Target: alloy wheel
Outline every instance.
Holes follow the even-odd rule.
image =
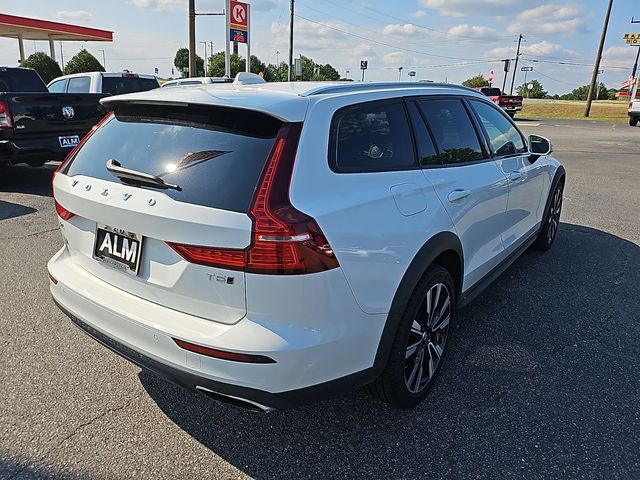
[[[558,186],[555,192],[550,211],[549,212],[549,217],[548,221],[549,223],[547,231],[547,238],[548,244],[552,242],[557,232],[560,220],[561,211],[562,207],[562,187]]]
[[[406,350],[404,371],[405,385],[411,393],[416,394],[423,390],[434,376],[443,356],[448,334],[451,315],[451,295],[447,286],[443,283],[437,283],[431,287],[424,298],[411,327],[408,344]]]

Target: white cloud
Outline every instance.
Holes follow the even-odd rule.
[[[71,11],[64,10],[56,12],[56,17],[61,20],[67,21],[84,22],[92,22],[96,19],[92,14],[88,12],[83,10],[79,10]]]
[[[547,41],[543,41],[532,44],[523,44],[521,48],[521,54],[524,55],[536,57],[542,56],[559,55],[566,58],[575,58],[579,55],[575,51],[565,48],[558,44]],[[499,47],[488,51],[484,54],[485,58],[501,59],[508,58],[514,58],[516,54],[516,46],[511,47]]]
[[[381,58],[382,63],[386,65],[400,65],[409,63],[413,63],[411,57],[405,53],[396,51],[383,55]]]
[[[607,65],[617,66],[632,65],[638,52],[637,48],[633,48],[628,46],[613,46],[606,49],[603,53],[603,64]]]
[[[410,14],[413,18],[417,18],[419,19],[424,17],[427,16],[427,13],[422,10],[418,10],[418,11],[413,12]]]
[[[437,11],[443,15],[455,17],[462,17],[472,15],[494,16],[498,14],[503,14],[508,11],[521,8],[522,2],[519,0],[421,0],[420,3],[423,7]]]
[[[384,27],[382,33],[387,36],[392,35],[414,35],[420,33],[424,33],[424,30],[417,26],[413,24],[408,23],[403,25],[399,24],[389,24]]]
[[[517,15],[517,21],[510,24],[506,30],[510,33],[517,33],[528,32],[537,34],[558,35],[572,35],[576,33],[585,31],[585,24],[582,9],[579,5],[571,4],[562,5],[552,4],[545,4],[524,11]]]
[[[187,0],[131,0],[134,5],[139,8],[150,9],[160,11],[164,11],[187,7]]]
[[[479,26],[466,24],[462,24],[453,27],[446,32],[455,36],[460,36],[476,38],[484,38],[489,37],[498,33],[495,29],[489,27],[483,26]]]

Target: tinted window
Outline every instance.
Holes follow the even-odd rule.
[[[436,149],[431,136],[417,107],[414,102],[409,102],[408,107],[414,130],[418,151],[419,160],[421,165],[439,165],[440,161],[438,157]]]
[[[488,136],[490,145],[494,155],[499,156],[512,155],[526,152],[527,148],[522,137],[516,128],[506,116],[498,109],[484,102],[476,101],[471,101],[472,106],[479,118]]]
[[[46,86],[38,74],[34,70],[26,69],[18,69],[0,68],[0,91],[11,92],[48,92]]]
[[[402,102],[394,103],[369,103],[343,109],[335,114],[332,124],[332,140],[330,160],[332,170],[339,172],[366,172],[405,169],[415,166],[415,162],[412,139],[405,110]]]
[[[492,88],[486,87],[488,88],[481,88],[480,92],[486,96],[501,96],[502,94],[501,90],[498,88]]]
[[[196,80],[194,81],[185,81],[179,82],[179,85],[198,85],[203,83],[203,82]]]
[[[84,175],[116,182],[120,181],[105,169],[106,161],[114,158],[124,167],[159,176],[167,182],[179,185],[183,191],[167,190],[163,192],[178,201],[240,212],[247,211],[259,178],[282,122],[264,114],[228,108],[189,106],[185,108],[159,106],[118,108],[115,117],[102,126],[79,150],[65,173],[69,175]]]
[[[144,78],[130,77],[103,77],[102,82],[102,93],[108,93],[114,95],[150,90],[159,87],[157,80]]]
[[[458,99],[444,99],[440,100],[430,100],[420,101],[419,105],[435,139],[442,163],[447,164],[461,163],[480,160],[484,157],[480,144],[473,125],[462,102]]]
[[[68,93],[89,93],[90,89],[90,77],[77,77],[75,78],[70,78],[67,90]]]
[[[49,92],[54,93],[64,93],[66,80],[61,80],[51,83],[48,88]]]

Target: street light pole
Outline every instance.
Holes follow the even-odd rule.
[[[189,77],[197,77],[196,52],[195,25],[195,0],[189,0],[188,7],[188,25],[189,47]]]
[[[290,82],[294,80],[293,71],[293,65],[294,43],[294,10],[295,6],[294,4],[294,0],[290,0],[290,19],[289,52],[289,64],[288,79]]]
[[[612,8],[613,0],[609,0],[608,7],[604,23],[595,63],[588,95],[584,113],[584,117],[589,117],[592,104],[592,100],[596,85],[603,50]]]
[[[400,66],[398,69],[399,73],[399,76],[398,81],[402,80],[401,79],[402,71],[404,67]]]

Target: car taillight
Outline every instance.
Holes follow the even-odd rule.
[[[54,200],[56,211],[59,216],[64,220],[67,221],[75,215],[75,214],[71,212],[58,203],[56,200]]]
[[[253,223],[251,245],[246,249],[230,249],[180,244],[167,242],[177,253],[190,262],[210,266],[234,270],[243,270],[250,273],[295,275],[314,273],[336,268],[339,264],[330,245],[316,221],[311,217],[294,208],[290,203],[289,194],[290,182],[302,124],[297,123],[282,125],[259,181],[258,186],[248,213]]]
[[[0,102],[0,129],[8,129],[13,127],[13,121],[12,116],[10,112],[8,103],[4,102]]]
[[[109,112],[95,125],[67,155],[60,165],[53,172],[51,179],[52,189],[56,210],[59,216],[65,220],[68,220],[75,215],[75,214],[67,210],[59,204],[55,198],[55,191],[53,187],[55,176],[65,168],[74,156],[76,151],[87,141],[100,126],[108,121],[113,116],[113,112]]]

